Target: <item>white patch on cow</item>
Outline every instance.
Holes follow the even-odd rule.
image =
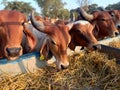
[[[89,22],[84,20],[80,20],[73,23],[76,24],[80,24],[84,25],[89,24]]]
[[[47,65],[48,65],[52,64],[56,62],[56,59],[53,55],[52,58],[47,61]]]

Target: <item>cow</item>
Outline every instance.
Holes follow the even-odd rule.
[[[27,20],[26,16],[20,12],[19,11],[11,10],[0,10],[0,43],[1,41],[0,46],[0,58],[7,58],[7,60],[15,60],[19,58],[19,55],[20,57],[23,53],[22,41],[23,39],[23,34],[25,34],[27,41],[27,42],[29,46],[29,52],[31,52],[35,46],[37,41],[36,40],[35,36],[29,31],[25,24]]]
[[[75,50],[76,45],[77,46],[80,46],[88,48],[90,50],[94,50],[93,46],[98,44],[98,42],[94,35],[93,36],[93,32],[94,26],[89,22],[84,20],[80,20],[75,22],[73,27],[72,28],[69,33],[70,33],[71,37],[71,41],[69,45],[69,47],[71,50]]]
[[[92,13],[94,14],[89,14],[81,8],[78,8],[80,9],[76,11],[80,11],[78,12],[82,14],[81,15],[93,25],[95,26],[94,31],[93,32],[95,36],[97,39],[98,40],[100,40],[106,37],[112,37],[118,35],[119,33],[116,27],[115,26],[111,16],[107,11],[96,11]]]
[[[71,40],[68,46],[70,49],[74,51],[76,47],[76,46],[80,46],[85,47],[90,50],[94,50],[93,46],[99,44],[97,40],[93,34],[92,31],[93,33],[94,26],[89,22],[85,20],[78,20],[80,21],[75,21],[73,26],[69,32],[70,36],[71,36]],[[59,21],[55,23],[60,24],[64,24],[65,26],[65,24],[64,20],[57,20]],[[83,49],[85,48],[80,48]]]
[[[112,18],[116,26],[116,27],[119,31],[120,33],[120,10],[110,10],[108,11]]]
[[[32,11],[30,18],[32,24],[35,29],[32,31],[36,37],[38,41],[37,44],[36,49],[35,47],[33,51],[39,51],[41,55],[43,55],[46,60],[50,60],[52,57],[53,56],[55,57],[56,61],[56,66],[58,70],[64,69],[68,67],[69,66],[69,62],[67,56],[67,49],[69,44],[71,40],[70,33],[69,35],[69,30],[72,28],[73,24],[72,22],[65,25],[63,24],[53,24],[49,23],[49,24],[44,21],[39,20],[38,21],[34,15],[34,11]]]
[[[46,61],[52,58],[52,56],[54,56],[56,60],[56,65],[58,70],[64,69],[68,67],[69,63],[67,56],[67,50],[68,46],[71,50],[74,50],[72,43],[76,43],[75,45],[78,46],[78,45],[85,46],[88,48],[92,48],[94,44],[95,45],[99,43],[97,41],[96,39],[92,33],[94,26],[87,21],[84,21],[70,22],[67,24],[66,25],[63,20],[63,23],[61,20],[59,23],[55,24],[45,24],[47,23],[41,20],[37,20],[35,16],[33,11],[30,17],[31,22],[33,26],[30,27],[33,33],[36,37],[38,40],[38,42],[36,48],[35,47],[33,51],[39,51],[41,55],[43,55]],[[34,30],[31,28],[35,28]],[[80,38],[77,38],[78,37]],[[73,41],[74,39],[74,42]]]

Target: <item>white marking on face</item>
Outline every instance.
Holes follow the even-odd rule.
[[[73,23],[76,24],[80,24],[84,25],[89,24],[89,22],[84,20],[80,20]]]

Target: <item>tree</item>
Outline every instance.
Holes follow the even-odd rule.
[[[30,4],[31,3],[27,3],[22,1],[11,1],[13,2],[9,1],[9,2],[6,0],[5,0],[1,3],[5,5],[5,8],[3,9],[10,10],[17,10],[27,15],[29,15],[29,14],[33,8]],[[37,14],[38,14],[38,13],[37,12]]]
[[[111,10],[115,9],[120,10],[120,2],[119,2],[115,4],[109,4],[106,8],[107,10]]]
[[[62,16],[63,13],[65,15],[64,13],[68,13],[66,15],[69,15],[68,12],[69,14],[68,10],[64,9],[64,5],[67,3],[63,3],[62,0],[35,0],[38,4],[38,5],[41,9],[41,11],[43,15],[43,16],[52,17],[50,18],[55,18],[60,17],[58,18],[63,18],[63,14]],[[64,16],[66,17],[68,16]]]
[[[87,12],[89,10],[88,7],[90,3],[90,0],[77,0],[77,4],[81,7],[83,7]]]
[[[58,17],[64,20],[65,19],[69,19],[70,14],[68,9],[61,9],[61,11],[59,13]]]
[[[92,4],[90,5],[89,6],[89,11],[87,12],[92,13],[95,11],[101,11],[105,9],[102,7],[100,7],[96,4]]]

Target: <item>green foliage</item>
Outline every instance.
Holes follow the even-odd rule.
[[[69,19],[70,14],[68,9],[61,9],[59,13],[58,17],[62,19]]]
[[[96,10],[97,10],[98,5],[96,4],[93,4],[89,5],[89,12],[91,13]]]
[[[119,2],[115,4],[110,4],[105,8],[108,10],[116,9],[119,10],[120,8],[120,2]]]
[[[35,0],[38,4],[38,5],[41,9],[42,14],[44,15],[42,16],[45,16],[49,17],[54,18],[58,17],[62,19],[63,18],[68,18],[69,16],[69,12],[66,8],[65,10],[64,7],[65,3],[62,2],[62,0]]]
[[[5,8],[3,9],[10,10],[16,10],[21,12],[27,15],[30,13],[33,8],[30,4],[31,3],[27,3],[22,1],[14,1],[10,2],[12,1],[7,2],[7,0],[5,1],[3,1],[3,3],[5,6]]]

